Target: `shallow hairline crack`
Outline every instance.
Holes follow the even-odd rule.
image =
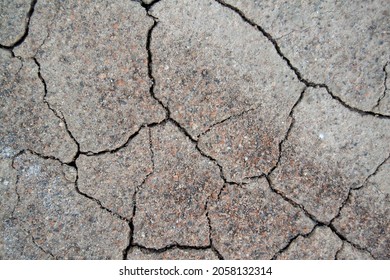
[[[333,217],[329,223],[330,224],[332,224],[336,219],[340,217],[342,210],[346,204],[347,204],[350,199],[352,192],[355,191],[359,190],[365,187],[370,178],[376,175],[383,165],[389,160],[390,160],[390,154],[375,168],[374,172],[373,172],[367,176],[361,185],[355,188],[349,187],[348,193],[345,199],[341,205],[340,206],[337,214],[334,218]]]
[[[337,101],[343,106],[352,111],[360,114],[361,115],[368,115],[380,118],[386,119],[390,119],[390,115],[375,113],[371,111],[363,110],[356,108],[348,104],[338,96],[333,93],[325,83],[316,83],[305,79],[298,69],[298,68],[294,66],[288,58],[284,55],[275,39],[262,27],[251,20],[240,10],[234,6],[227,3],[222,0],[214,0],[222,6],[232,11],[242,18],[242,20],[256,29],[261,33],[271,42],[275,49],[278,55],[286,62],[289,67],[295,74],[299,81],[303,82],[307,87],[318,88],[324,88],[331,97]]]
[[[379,107],[380,103],[382,100],[386,95],[386,91],[388,90],[387,85],[388,74],[386,69],[389,64],[389,61],[384,65],[383,70],[385,74],[384,81],[384,89],[383,93],[378,99],[376,105],[371,109],[374,109],[378,107]]]
[[[46,254],[51,256],[54,259],[58,259],[54,254],[49,251],[45,249],[37,243],[35,238],[31,233],[27,233],[29,234],[34,245],[40,250]]]

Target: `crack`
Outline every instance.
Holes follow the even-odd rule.
[[[246,16],[242,11],[235,7],[227,3],[222,0],[214,0],[222,6],[234,12],[241,17],[242,20],[256,29],[261,33],[271,42],[275,49],[278,55],[286,62],[288,66],[295,74],[299,81],[303,83],[308,87],[317,88],[321,88],[326,89],[327,93],[335,100],[348,109],[361,115],[368,115],[383,119],[390,119],[390,116],[385,114],[375,113],[371,111],[363,110],[354,107],[348,104],[338,96],[333,93],[325,83],[316,83],[305,79],[298,69],[298,68],[294,66],[288,58],[284,55],[275,39],[259,25],[258,25],[248,18]]]
[[[31,237],[32,243],[40,250],[46,254],[51,256],[53,259],[57,259],[58,258],[54,256],[54,254],[47,250],[46,250],[37,243],[34,237],[34,236],[29,233],[28,233]]]
[[[380,103],[382,100],[386,95],[386,91],[388,90],[387,85],[388,74],[386,69],[389,64],[389,62],[388,62],[384,65],[383,70],[385,74],[384,83],[384,90],[382,94],[378,99],[376,105],[371,109],[373,110],[378,107],[379,107]]]
[[[342,250],[343,250],[345,246],[345,242],[342,242],[342,245],[339,250],[338,249],[335,255],[334,260],[338,260],[339,259],[339,255]]]
[[[239,118],[245,114],[250,112],[256,110],[261,107],[261,104],[258,105],[253,107],[252,107],[236,114],[231,115],[215,123],[208,127],[205,131],[201,133],[196,136],[196,139],[198,139],[209,132],[212,129],[216,126],[217,126],[231,120],[231,119],[235,119]]]
[[[88,199],[93,201],[97,204],[98,204],[100,208],[106,211],[112,215],[113,216],[119,219],[124,221],[129,222],[129,220],[121,215],[104,206],[102,202],[96,198],[89,195],[85,193],[80,190],[78,184],[79,174],[77,164],[75,164],[76,175],[76,179],[74,183],[75,185],[76,192],[82,196]]]
[[[276,189],[273,185],[272,181],[268,175],[264,175],[265,179],[266,179],[271,190],[276,194],[282,197],[283,201],[284,200],[293,206],[298,208],[303,211],[304,214],[309,218],[317,225],[324,225],[328,226],[329,224],[321,222],[313,215],[306,210],[304,206],[296,202],[289,198],[282,192]]]
[[[222,255],[214,245],[212,237],[212,233],[213,231],[211,223],[211,219],[209,216],[208,204],[209,202],[210,197],[209,196],[206,200],[205,205],[205,215],[208,223],[209,233],[209,246],[211,250],[215,253],[219,260],[224,260],[224,258]]]
[[[10,50],[12,53],[15,58],[15,56],[13,50],[16,47],[22,44],[28,35],[29,33],[30,21],[33,14],[38,0],[32,0],[31,2],[29,11],[27,13],[26,18],[27,16],[27,21],[23,35],[15,42],[9,46],[7,46],[0,44],[0,48]]]
[[[41,73],[41,66],[37,59],[34,56],[33,60],[37,66],[38,68],[38,76],[42,83],[44,87],[44,91],[43,102],[45,103],[49,110],[51,110],[55,116],[63,122],[66,131],[69,136],[76,145],[77,149],[76,153],[73,158],[68,164],[72,165],[73,167],[75,164],[75,162],[78,157],[80,153],[80,145],[72,133],[69,129],[68,125],[64,116],[60,111],[57,112],[50,104],[47,100],[47,96],[48,92],[47,88],[47,84]]]
[[[167,251],[172,249],[189,250],[193,250],[202,251],[210,249],[212,249],[210,245],[206,246],[195,246],[185,245],[175,244],[171,244],[159,249],[146,247],[140,244],[136,243],[134,243],[133,246],[134,248],[138,248],[145,252],[150,253],[163,253]]]
[[[383,165],[390,159],[390,153],[376,168],[373,173],[369,174],[361,185],[355,188],[349,188],[347,196],[339,208],[337,215],[333,218],[331,220],[328,224],[332,224],[336,219],[340,217],[341,213],[342,210],[349,200],[353,190],[354,191],[361,189],[366,185],[368,181],[371,177],[375,176],[382,166]]]
[[[329,227],[332,231],[334,233],[343,241],[348,243],[352,246],[359,250],[364,251],[370,254],[370,255],[374,260],[375,258],[369,249],[363,247],[349,240],[335,228],[333,224],[329,224]]]
[[[277,260],[277,256],[278,257],[283,253],[288,250],[292,243],[300,237],[306,238],[311,236],[314,232],[316,228],[320,226],[321,225],[316,224],[312,229],[311,231],[305,234],[302,234],[300,233],[291,238],[285,246],[281,248],[278,252],[275,253],[271,259],[272,260]]]
[[[148,173],[140,184],[136,187],[132,198],[133,206],[131,219],[128,220],[128,223],[130,230],[129,242],[123,252],[123,260],[126,260],[129,253],[131,249],[135,246],[134,237],[134,218],[136,214],[137,210],[137,196],[138,192],[152,174],[154,174],[155,168],[155,162],[153,145],[152,140],[152,132],[150,128],[148,129],[149,139],[149,147],[151,155],[152,168],[151,172]]]
[[[15,166],[15,162],[16,158],[20,156],[26,152],[25,150],[22,150],[17,153],[17,154],[13,156],[11,163],[11,168],[15,170],[16,174],[15,187],[15,191],[17,198],[17,200],[11,212],[10,218],[13,219],[15,218],[14,215],[17,208],[20,202],[21,198],[21,197],[18,190],[18,185],[20,177],[19,173],[16,167]]]
[[[269,176],[273,173],[274,170],[278,167],[281,160],[282,155],[283,151],[283,146],[286,141],[287,141],[291,131],[295,123],[295,119],[293,115],[294,113],[294,111],[297,106],[301,101],[307,88],[308,87],[305,87],[300,94],[300,96],[292,107],[290,111],[288,116],[292,119],[291,120],[290,126],[289,126],[283,139],[280,141],[278,146],[279,152],[278,158],[276,163],[270,170],[266,175]]]
[[[194,144],[196,149],[202,156],[207,158],[217,165],[220,171],[220,176],[226,184],[234,183],[227,180],[224,175],[222,166],[217,162],[217,160],[208,155],[203,151],[199,148],[197,140],[192,137],[190,133],[175,120],[171,116],[171,112],[168,106],[164,105],[164,104],[155,94],[154,89],[156,81],[153,75],[153,55],[151,49],[152,35],[153,31],[158,24],[157,18],[150,14],[149,11],[150,7],[156,3],[157,3],[161,0],[158,0],[149,5],[141,5],[147,10],[147,15],[153,19],[154,23],[150,29],[149,29],[147,38],[146,47],[148,55],[148,76],[152,83],[149,91],[151,96],[165,109],[166,113],[166,122],[171,122],[175,126]]]

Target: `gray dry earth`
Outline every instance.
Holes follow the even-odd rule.
[[[116,1],[100,0],[96,1],[2,0],[0,4],[0,193],[1,259],[390,259],[390,11],[388,0],[358,1],[314,0],[310,1],[206,0]]]

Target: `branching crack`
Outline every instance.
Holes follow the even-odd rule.
[[[359,186],[355,188],[349,188],[349,190],[346,198],[343,202],[339,208],[337,215],[328,223],[331,224],[341,215],[341,212],[344,207],[350,199],[350,197],[352,193],[352,191],[354,191],[358,190],[362,188],[366,185],[368,181],[371,177],[375,176],[382,166],[383,165],[390,159],[390,154],[389,154],[386,159],[381,162],[376,168],[374,171],[374,172],[367,176],[363,183]]]
[[[33,61],[34,61],[38,68],[38,76],[42,83],[44,87],[44,92],[43,101],[46,105],[53,113],[56,117],[62,121],[69,136],[76,145],[77,149],[77,151],[73,158],[69,163],[73,166],[74,166],[75,161],[78,157],[80,153],[80,145],[78,141],[77,141],[72,133],[69,129],[68,125],[65,118],[61,112],[54,109],[47,100],[47,96],[48,92],[47,88],[47,84],[41,73],[41,66],[37,59],[33,57]]]
[[[362,110],[354,107],[348,104],[338,96],[333,93],[326,84],[322,83],[316,83],[308,80],[304,78],[302,74],[299,72],[298,68],[294,66],[288,58],[284,55],[275,39],[263,28],[255,23],[251,20],[240,10],[234,6],[227,3],[222,0],[214,0],[219,4],[231,10],[240,16],[242,20],[256,29],[260,32],[271,42],[279,56],[286,62],[289,67],[295,74],[299,81],[303,83],[308,87],[317,88],[321,88],[325,89],[330,96],[337,101],[342,105],[348,109],[361,115],[368,115],[380,118],[386,119],[390,119],[390,116],[378,113],[375,113],[371,111]]]
[[[315,229],[320,225],[316,224],[312,229],[311,231],[305,234],[302,234],[300,233],[291,238],[285,246],[283,247],[276,253],[274,255],[271,259],[272,260],[276,260],[278,256],[279,256],[284,252],[288,250],[288,249],[295,240],[300,237],[306,238],[311,236],[314,233]]]
[[[374,260],[375,258],[371,252],[370,252],[368,248],[361,247],[361,246],[357,244],[352,242],[349,240],[335,228],[333,224],[329,224],[329,227],[332,231],[334,233],[343,241],[349,243],[349,244],[357,249],[364,251],[370,254],[370,255]]]

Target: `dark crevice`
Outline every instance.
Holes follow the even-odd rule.
[[[25,28],[25,30],[23,34],[16,42],[9,46],[1,45],[0,43],[0,48],[4,49],[11,50],[11,51],[14,57],[13,49],[18,46],[22,44],[28,35],[29,33],[30,21],[35,9],[36,3],[37,5],[37,0],[32,0],[31,2],[29,11],[28,11],[26,16],[27,18],[27,22]]]
[[[210,197],[206,199],[205,206],[205,215],[208,223],[209,233],[209,245],[211,250],[215,253],[219,260],[224,260],[224,258],[222,255],[214,245],[212,236],[213,232],[212,226],[211,224],[211,220],[209,216],[208,204],[209,202]]]
[[[379,107],[381,101],[386,95],[387,89],[388,91],[387,84],[388,74],[386,69],[389,64],[389,62],[388,62],[384,65],[383,70],[384,74],[385,72],[384,83],[384,90],[382,94],[378,99],[376,105],[372,108],[374,109],[378,107]]]
[[[193,246],[189,245],[171,244],[166,246],[162,248],[157,249],[155,248],[150,248],[134,242],[133,247],[141,249],[141,251],[143,251],[149,253],[163,253],[167,251],[172,249],[189,250],[196,250],[203,251],[208,249],[212,249],[210,245],[206,246]]]
[[[374,260],[375,258],[371,252],[368,249],[361,246],[357,244],[352,242],[349,240],[335,228],[333,224],[329,224],[329,227],[332,231],[334,233],[343,241],[348,243],[352,246],[359,250],[364,251],[370,254],[370,255]]]
[[[264,177],[265,177],[271,190],[278,195],[284,200],[293,206],[301,209],[305,215],[309,218],[317,225],[329,225],[328,223],[324,223],[320,221],[313,215],[306,210],[304,206],[296,202],[289,198],[282,192],[276,189],[273,185],[272,181],[269,176],[265,175]]]
[[[155,0],[148,4],[141,0],[135,0],[135,1],[140,3],[143,8],[147,11],[149,11],[152,6],[161,1],[162,0]]]
[[[130,230],[129,242],[126,248],[124,249],[123,254],[123,260],[126,260],[129,253],[131,249],[135,246],[134,239],[134,218],[136,214],[137,210],[137,196],[138,192],[145,183],[149,177],[153,174],[155,170],[154,153],[152,142],[152,133],[150,127],[149,130],[149,146],[151,158],[152,165],[152,169],[150,173],[148,173],[140,184],[136,187],[134,192],[132,198],[133,205],[131,218],[128,222],[128,223]]]
[[[224,176],[223,172],[222,167],[217,161],[217,160],[208,155],[199,148],[197,140],[183,127],[174,119],[171,117],[171,113],[169,107],[164,104],[155,94],[154,89],[156,81],[153,75],[153,57],[151,49],[152,33],[154,29],[158,23],[156,18],[148,13],[148,15],[153,19],[154,23],[149,30],[146,44],[146,48],[148,53],[148,74],[150,81],[151,79],[152,84],[150,88],[150,95],[165,109],[166,113],[166,121],[170,122],[174,125],[193,143],[200,154],[215,163],[218,167],[220,171],[221,178],[223,179],[225,183],[234,183],[227,180]],[[152,2],[157,3],[158,1]]]
[[[47,84],[41,73],[41,66],[37,59],[33,57],[33,60],[37,66],[38,68],[38,76],[42,83],[44,87],[44,92],[43,101],[46,105],[53,113],[56,117],[62,121],[69,136],[76,145],[77,149],[76,153],[73,158],[73,159],[68,163],[75,167],[75,162],[78,157],[80,153],[80,145],[78,141],[77,141],[72,133],[69,129],[68,125],[65,118],[61,112],[57,111],[53,108],[52,108],[50,104],[47,100],[47,96],[48,92],[47,88]]]
[[[339,255],[342,250],[343,250],[345,246],[345,242],[342,242],[342,245],[339,250],[338,249],[335,255],[334,260],[338,260],[339,259]]]
[[[125,142],[117,147],[112,149],[107,149],[96,152],[88,151],[82,151],[79,153],[85,155],[90,156],[97,156],[105,154],[113,154],[128,146],[135,137],[138,136],[142,129],[148,127],[150,128],[153,127],[163,124],[168,120],[165,119],[159,122],[156,122],[144,124],[139,127],[138,130],[131,134]]]
[[[276,253],[274,255],[271,259],[271,260],[275,260],[283,253],[288,250],[292,243],[300,237],[306,238],[311,236],[314,232],[315,230],[319,225],[316,224],[312,229],[311,231],[306,234],[302,234],[300,233],[291,238],[284,247],[283,247]]]
[[[76,173],[75,188],[77,193],[86,198],[93,201],[97,204],[98,204],[100,208],[106,211],[111,214],[111,215],[124,221],[129,222],[129,219],[126,218],[104,206],[102,202],[99,200],[91,196],[86,193],[82,192],[79,188],[78,183],[79,176],[78,172],[78,168],[76,164]]]
[[[329,88],[327,84],[321,83],[317,83],[307,80],[303,76],[299,71],[283,53],[275,39],[271,35],[271,34],[265,31],[262,27],[258,25],[248,18],[246,16],[242,11],[235,7],[227,3],[222,0],[214,0],[219,4],[231,10],[240,16],[242,20],[250,25],[259,31],[271,42],[279,56],[286,62],[290,69],[294,72],[298,79],[308,87],[317,88],[324,88],[331,97],[336,100],[345,107],[352,111],[357,113],[361,115],[368,115],[380,118],[386,119],[390,119],[390,116],[370,111],[363,110],[353,107],[345,102],[340,97],[335,95]]]

